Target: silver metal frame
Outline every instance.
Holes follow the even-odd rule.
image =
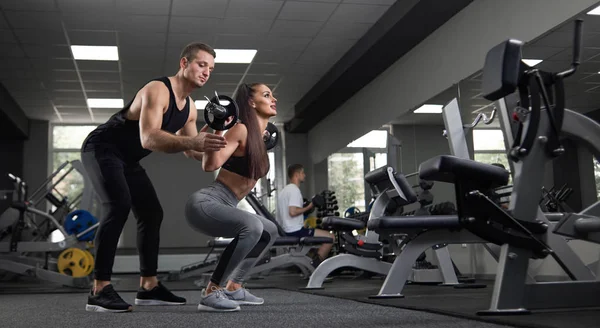
[[[284,245],[271,247],[271,249],[286,250],[288,251],[272,257],[266,262],[255,266],[250,269],[250,276],[267,273],[276,268],[283,268],[291,266],[295,266],[301,270],[305,278],[307,278],[313,273],[314,269],[311,258],[307,256],[308,251],[314,246],[308,245],[308,246],[297,244],[295,245]],[[212,259],[205,264],[195,269],[183,272],[183,269],[191,265],[184,266],[180,271],[170,272],[165,278],[166,280],[171,281],[183,280],[188,278],[199,277],[206,273],[213,271],[216,267],[219,259]]]
[[[566,240],[549,229],[546,234],[541,237],[553,251],[551,255],[573,280],[562,282],[525,282],[530,258],[533,254],[531,250],[519,248],[508,244],[502,245],[500,258],[490,306],[488,310],[477,312],[481,315],[527,313],[531,310],[540,309],[573,308],[599,306],[600,300],[597,296],[600,291],[600,282],[596,281],[596,276],[566,244]],[[513,165],[514,184],[509,206],[509,210],[515,218],[524,221],[538,220],[551,225],[549,221],[539,207],[537,201],[540,197],[544,174],[545,164],[553,159],[547,153],[544,148],[548,132],[550,131],[548,119],[544,108],[541,115],[538,137],[526,157]],[[563,128],[563,134],[588,144],[596,157],[600,152],[600,125],[578,113],[565,109]],[[497,101],[501,114],[501,125],[507,145],[511,145],[514,139],[507,109],[517,104],[506,104],[515,100],[510,97]],[[586,215],[586,210],[590,213],[597,213],[598,203],[579,213]]]

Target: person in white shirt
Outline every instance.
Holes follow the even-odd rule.
[[[290,183],[283,188],[278,194],[277,209],[277,219],[281,226],[288,236],[303,237],[309,237],[313,236],[322,237],[328,237],[334,239],[334,235],[327,231],[319,229],[310,229],[304,227],[304,213],[314,208],[312,202],[304,207],[304,201],[299,185],[305,181],[305,174],[303,166],[299,164],[293,164],[288,167],[288,178]],[[317,252],[319,258],[315,260],[317,265],[328,257],[330,251],[333,245],[333,243],[321,245]]]

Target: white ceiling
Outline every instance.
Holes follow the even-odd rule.
[[[123,98],[126,104],[148,80],[158,76],[175,74],[178,68],[179,53],[184,46],[193,41],[206,42],[215,48],[258,49],[257,55],[251,64],[217,64],[208,84],[191,95],[196,100],[218,93],[231,95],[239,83],[246,82],[265,82],[273,89],[278,100],[278,116],[275,121],[283,122],[293,117],[295,104],[327,71],[385,12],[396,0],[122,0],[0,0],[0,80],[30,118],[69,123],[102,122],[119,109],[89,109],[85,98]],[[74,61],[69,45],[101,45],[118,46],[120,61]]]
[[[583,13],[581,17],[584,21],[583,32],[583,41],[582,62],[575,74],[565,80],[567,108],[583,113],[595,110],[600,108],[600,16],[587,15]],[[540,59],[544,61],[536,66],[544,71],[559,72],[569,68],[572,60],[573,26],[573,21],[569,21],[525,45],[523,49],[523,59]],[[446,104],[460,94],[460,104],[464,123],[468,124],[467,120],[473,120],[480,111],[489,114],[491,111],[490,102],[481,97],[481,72],[478,72],[461,81],[458,86],[453,86],[429,100],[425,103]],[[443,124],[442,114],[414,114],[412,111],[391,122],[395,124]]]

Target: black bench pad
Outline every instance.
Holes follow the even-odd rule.
[[[296,245],[300,243],[300,237],[288,236],[280,236],[279,238],[278,236],[273,245],[274,246],[291,246]]]
[[[333,239],[328,237],[302,237],[300,240],[300,244],[305,245],[314,245],[329,244],[333,243]]]
[[[389,217],[383,217],[372,219],[368,222],[368,228],[375,231],[388,230],[415,229],[413,228],[432,229],[439,229],[460,227],[460,222],[458,216],[452,215],[439,215],[437,216],[411,216]]]
[[[419,175],[421,179],[443,182],[456,183],[460,180],[464,180],[475,183],[483,188],[494,188],[506,185],[509,180],[509,172],[500,167],[454,156],[446,155],[439,155],[428,160],[420,164],[419,169]]]
[[[333,243],[333,239],[326,237],[303,237],[303,238],[291,236],[279,236],[274,242],[273,246],[283,246],[306,245],[316,245],[320,244]],[[231,242],[234,238],[227,238],[225,239],[215,239],[209,240],[208,245],[209,247],[222,248],[227,247]]]
[[[361,220],[349,218],[343,218],[332,216],[328,217],[323,217],[321,225],[324,229],[328,230],[341,231],[345,231],[360,230],[365,228],[365,222]]]

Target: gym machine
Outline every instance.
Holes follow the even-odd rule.
[[[483,93],[485,98],[496,102],[514,179],[508,209],[501,208],[497,200],[496,188],[507,184],[510,172],[498,167],[455,156],[440,155],[423,162],[419,168],[421,178],[455,184],[458,213],[457,217],[449,217],[440,222],[429,222],[428,229],[445,229],[500,246],[499,262],[489,310],[479,311],[479,315],[521,314],[540,309],[595,307],[599,305],[600,284],[595,275],[568,246],[562,236],[599,243],[595,235],[600,232],[599,201],[578,213],[557,213],[561,217],[555,227],[538,205],[542,190],[545,164],[565,152],[560,143],[561,137],[567,137],[587,145],[596,158],[600,158],[600,125],[587,117],[564,108],[564,88],[563,79],[575,73],[579,60],[582,21],[576,21],[575,32],[574,60],[571,69],[558,73],[548,73],[528,66],[521,61],[522,42],[515,40],[509,40],[495,47],[488,53],[483,73]],[[552,256],[572,281],[550,282],[533,282],[527,274],[530,259],[542,259]],[[369,222],[369,226],[393,225],[395,221],[385,217]],[[421,221],[431,221],[428,216]],[[401,259],[405,251],[396,260]]]
[[[3,232],[5,239],[9,237],[10,241],[0,241],[0,269],[21,276],[27,276],[32,277],[66,286],[88,288],[91,281],[89,277],[93,269],[94,259],[88,249],[88,244],[98,226],[97,219],[95,224],[87,226],[78,227],[74,233],[69,231],[55,218],[54,213],[50,214],[35,208],[27,198],[27,184],[19,177],[9,174],[8,177],[13,181],[14,188],[10,207],[18,211],[18,219]],[[24,231],[38,227],[31,227],[28,219],[31,215],[44,218],[47,222],[48,230],[57,230],[64,236],[63,240],[55,242],[44,240],[31,241],[23,237]],[[76,214],[68,219],[72,222],[87,223],[93,222],[82,211],[80,220]]]

